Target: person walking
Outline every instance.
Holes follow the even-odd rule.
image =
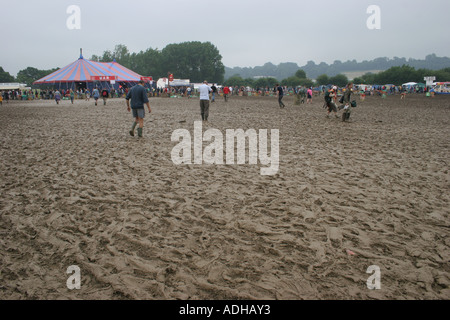
[[[340,108],[343,108],[344,112],[343,110],[342,121],[344,122],[350,120],[351,108],[355,107],[354,103],[352,103],[351,99],[353,84],[351,81],[347,86],[343,96],[342,99],[343,104],[345,104]]]
[[[300,102],[301,104],[305,104],[306,92],[306,90],[303,86],[300,90],[300,96],[301,100]]]
[[[217,87],[213,84],[211,87],[212,93],[212,97],[211,102],[215,102],[215,96],[217,92]]]
[[[71,88],[70,91],[70,98],[72,105],[74,102],[75,94],[73,90]]]
[[[94,87],[93,92],[92,94],[95,101],[95,106],[97,106],[97,103],[100,96],[99,90],[96,87],[95,89]]]
[[[312,97],[313,95],[312,88],[308,88],[307,93],[307,104],[313,103],[312,102]]]
[[[147,104],[148,112],[151,113],[151,110],[147,93],[146,89],[144,87],[145,82],[142,79],[138,84],[130,89],[126,96],[127,108],[128,112],[132,111],[133,118],[135,118],[135,120],[130,131],[129,132],[131,136],[135,136],[135,129],[138,124],[139,126],[137,130],[139,138],[143,136],[144,119],[145,115],[144,103],[146,106]],[[131,107],[130,104],[130,98],[131,100]]]
[[[59,104],[59,102],[61,99],[61,93],[57,90],[56,90],[54,95],[56,103]]]
[[[202,85],[199,86],[200,100],[200,107],[202,119],[202,121],[208,121],[209,113],[209,102],[210,102],[209,98],[209,94],[212,90],[212,88],[208,86],[208,84],[206,80],[205,80]]]
[[[224,99],[226,103],[228,100],[228,94],[230,94],[230,90],[228,86],[225,86],[223,89]]]
[[[106,105],[107,98],[109,97],[109,92],[105,87],[102,91],[102,96],[104,105]]]
[[[192,98],[191,97],[191,94],[192,88],[189,86],[186,91],[188,99]]]
[[[285,105],[282,101],[284,94],[283,89],[277,82],[276,87],[277,87],[276,90],[277,90],[278,100],[280,108],[284,108],[285,106]]]
[[[332,87],[330,90],[325,93],[325,98],[324,96],[326,106],[328,110],[327,117],[328,119],[332,111],[333,112],[334,112],[336,118],[338,118],[337,111],[337,107],[334,101],[333,100],[337,93],[336,87]]]
[[[7,104],[9,103],[10,95],[9,96],[9,91],[4,91],[3,93],[3,97]]]
[[[405,86],[402,86],[400,90],[401,96],[401,100],[404,100],[406,98],[407,90]]]

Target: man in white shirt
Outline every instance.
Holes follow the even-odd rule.
[[[200,100],[201,115],[203,121],[207,121],[208,120],[209,112],[209,93],[213,90],[208,85],[206,79],[200,87],[199,86]]]

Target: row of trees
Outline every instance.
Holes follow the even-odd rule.
[[[155,79],[165,77],[172,72],[176,78],[189,79],[193,82],[201,82],[205,80],[212,82],[231,86],[272,87],[277,83],[291,87],[302,86],[307,87],[332,84],[342,87],[348,83],[349,79],[342,73],[334,75],[329,73],[324,73],[317,75],[316,80],[312,80],[308,70],[298,68],[296,64],[288,63],[280,64],[278,67],[269,63],[261,67],[254,67],[254,71],[262,72],[262,77],[251,76],[245,77],[241,74],[234,74],[225,80],[225,68],[222,62],[222,57],[217,49],[212,43],[195,41],[168,45],[161,50],[151,48],[137,53],[130,53],[127,47],[121,44],[115,46],[113,51],[105,50],[101,56],[93,55],[90,60],[102,62],[109,62],[114,60],[126,67],[144,76],[151,76]],[[450,81],[450,67],[439,70],[421,68],[417,69],[410,65],[403,64],[402,66],[395,66],[378,73],[367,73],[360,77],[353,79],[355,84],[391,84],[400,85],[408,81],[423,82],[424,76],[436,76],[437,81]],[[49,70],[41,70],[31,67],[21,70],[15,78],[0,67],[0,82],[18,82],[30,85],[35,81],[57,70],[57,68]],[[430,54],[424,61],[435,66],[440,62],[445,65],[448,58],[440,58]],[[403,60],[399,58],[391,61],[386,58],[374,59],[373,63],[396,63]],[[267,76],[264,72],[273,73],[278,76]],[[343,63],[336,61],[333,65],[337,66]],[[314,63],[308,62],[306,68]],[[251,68],[244,68],[245,72]],[[281,74],[287,76],[280,78]]]
[[[293,76],[296,71],[300,69],[306,72],[308,78],[316,79],[321,75],[325,74],[331,77],[348,72],[353,72],[357,71],[364,72],[386,70],[393,67],[400,67],[404,65],[408,65],[417,69],[425,69],[438,70],[442,68],[450,67],[450,58],[446,57],[437,57],[436,54],[430,54],[424,59],[410,59],[395,57],[391,59],[384,57],[380,57],[369,61],[365,60],[361,62],[354,60],[349,60],[344,62],[337,60],[330,64],[323,62],[317,64],[313,61],[308,61],[306,65],[300,67],[295,63],[282,63],[275,65],[269,62],[262,66],[248,67],[235,67],[233,68],[225,67],[225,79],[237,74],[244,78],[250,78],[264,76],[274,77],[280,81],[283,79]]]
[[[0,66],[0,83],[11,83],[15,82],[27,84],[29,86],[31,86],[33,82],[48,75],[49,74],[55,72],[58,68],[47,70],[40,70],[36,68],[32,67],[28,67],[18,72],[17,77],[12,76],[9,72],[3,71],[5,70]]]
[[[222,58],[216,46],[209,42],[203,42],[193,41],[167,45],[164,49],[160,50],[151,48],[137,53],[130,53],[125,45],[117,45],[112,53],[110,50],[104,51],[102,56],[93,55],[90,60],[102,62],[109,62],[114,60],[124,66],[144,76],[151,76],[156,79],[163,77],[167,77],[168,73],[172,73],[176,78],[185,79],[189,79],[193,82],[201,82],[206,79],[211,82],[222,83],[224,79],[225,68],[222,62]]]
[[[0,68],[0,83],[10,83],[15,81],[15,79],[10,73],[5,71],[1,66]]]
[[[4,71],[4,69],[0,66],[0,83],[10,83],[15,82],[24,83],[30,86],[33,82],[59,69],[57,68],[46,70],[39,70],[33,67],[29,67],[25,69],[18,72],[17,77],[12,76],[9,72]]]
[[[193,82],[201,82],[206,79],[211,82],[222,83],[224,79],[224,66],[222,62],[222,57],[216,47],[209,42],[202,43],[194,40],[194,42],[185,42],[177,44],[170,44],[161,50],[151,48],[137,53],[130,53],[128,49],[125,45],[116,45],[113,51],[105,50],[101,56],[93,55],[90,60],[101,62],[110,62],[114,60],[124,66],[144,76],[151,76],[155,79],[168,76],[168,73],[172,73],[176,78],[185,79],[189,79]],[[0,66],[0,82],[16,82],[25,83],[30,86],[35,81],[59,69],[41,70],[31,67],[21,70],[15,78],[5,71]]]
[[[385,71],[375,74],[369,72],[352,80],[356,84],[380,85],[391,84],[398,86],[408,82],[425,83],[424,78],[428,76],[435,76],[438,82],[450,81],[450,68],[445,68],[440,70],[416,69],[408,65],[404,65],[400,67],[392,67]],[[256,79],[250,78],[243,78],[239,75],[235,75],[226,80],[224,84],[231,86],[248,86],[256,88],[267,87],[273,87],[277,82],[284,86],[293,87],[302,86],[306,87],[326,85],[336,85],[340,87],[346,86],[349,81],[348,77],[342,73],[331,77],[326,74],[319,75],[315,81],[306,77],[306,71],[299,69],[294,76],[283,79],[281,82],[272,77],[268,77]]]
[[[292,76],[284,79],[280,81],[273,77],[249,78],[243,78],[239,75],[235,75],[224,81],[215,81],[216,78],[210,76],[206,73],[204,74],[197,70],[197,78],[192,79],[187,73],[193,73],[189,66],[185,66],[179,64],[177,75],[183,75],[180,77],[190,79],[194,82],[200,82],[205,79],[211,82],[232,86],[260,88],[273,87],[278,83],[283,86],[294,87],[300,86],[307,87],[326,85],[332,84],[343,88],[349,81],[346,75],[341,74],[331,77],[325,74],[319,75],[315,81],[307,78],[306,72],[300,69]],[[380,85],[389,84],[400,85],[407,82],[424,82],[424,77],[429,76],[435,76],[437,81],[450,81],[450,68],[441,69],[441,70],[416,69],[410,66],[404,65],[400,67],[393,67],[385,71],[376,74],[368,73],[360,77],[353,79],[354,84],[367,84],[371,85],[376,84]],[[0,82],[18,82],[30,85],[35,81],[57,70],[57,68],[48,70],[41,70],[31,67],[21,70],[15,78],[5,71],[0,66]],[[110,58],[114,59],[122,64],[122,60],[119,55],[108,56],[109,52],[101,58],[93,57],[99,61],[111,61]],[[168,75],[164,74],[154,77],[155,79]],[[143,72],[137,72],[144,75],[149,73]],[[209,74],[215,74],[211,70]],[[184,67],[185,71],[181,71]]]
[[[435,76],[437,81],[450,81],[450,68],[446,68],[439,70],[420,69],[416,69],[408,65],[404,65],[400,67],[392,67],[385,71],[375,74],[371,73],[367,73],[360,77],[355,78],[353,81],[360,84],[389,84],[400,85],[407,82],[411,82],[424,83],[424,77],[431,76]]]
[[[326,75],[322,75],[317,78],[316,81],[307,78],[306,73],[304,70],[301,69],[296,72],[294,76],[288,77],[280,81],[273,77],[265,77],[256,79],[252,78],[245,78],[245,79],[238,75],[235,75],[225,80],[224,84],[228,86],[247,86],[255,88],[273,87],[278,83],[283,86],[292,87],[296,87],[300,86],[307,87],[332,84],[340,87],[344,87],[349,81],[346,75],[340,74],[333,77],[329,77]]]

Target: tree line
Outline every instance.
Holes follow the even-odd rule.
[[[272,77],[280,80],[293,76],[297,70],[301,69],[306,72],[307,76],[312,79],[316,79],[321,75],[325,74],[331,77],[348,72],[353,72],[357,71],[361,72],[380,71],[384,71],[393,67],[400,67],[404,65],[410,66],[416,69],[422,69],[437,70],[450,67],[450,58],[446,57],[437,57],[436,54],[430,54],[424,59],[410,59],[395,57],[391,59],[384,57],[380,57],[369,61],[365,60],[361,62],[354,60],[350,60],[343,62],[339,60],[335,60],[331,65],[324,62],[317,64],[313,61],[308,61],[305,65],[300,67],[295,63],[282,63],[275,65],[269,62],[262,66],[248,67],[235,67],[233,68],[225,67],[225,79],[238,75],[243,78],[266,77]]]
[[[441,82],[450,81],[450,67],[439,70],[421,69],[416,69],[408,65],[402,65],[404,66],[390,68],[387,70],[376,74],[372,73],[367,73],[360,77],[355,78],[353,81],[354,83],[363,84],[377,84],[381,85],[386,84],[393,84],[397,86],[409,82],[425,83],[424,78],[428,76],[435,76],[437,82]]]
[[[48,75],[49,74],[58,70],[58,68],[47,70],[39,70],[33,67],[28,67],[25,69],[19,71],[16,77],[12,76],[9,72],[7,72],[0,66],[0,83],[13,83],[15,82],[28,84],[26,85],[31,86],[33,82],[39,79]]]
[[[216,46],[209,42],[203,42],[193,41],[176,44],[170,44],[161,50],[151,48],[137,53],[131,53],[125,45],[120,44],[115,46],[114,51],[106,50],[101,56],[93,55],[89,60],[100,62],[110,62],[115,60],[118,63],[143,76],[151,76],[155,79],[167,77],[169,73],[174,75],[175,78],[182,79],[189,79],[193,82],[201,82],[208,79],[209,82],[222,83],[224,79],[224,66],[222,62],[222,58]],[[59,69],[55,68],[50,70],[39,70],[33,67],[29,67],[18,72],[16,79],[0,67],[0,82],[16,82],[25,83],[30,86],[35,81]]]
[[[233,76],[224,81],[224,85],[231,86],[259,88],[273,88],[277,84],[288,87],[312,87],[316,85],[325,85],[332,84],[343,87],[347,84],[349,80],[346,76],[342,74],[332,77],[325,76],[327,80],[322,83],[317,83],[317,81],[307,78],[305,70],[300,69],[295,72],[294,75],[286,78],[280,81],[273,77],[245,78],[245,79],[238,75]]]
[[[339,87],[345,87],[350,81],[347,76],[343,74],[339,74],[332,76],[325,74],[320,75],[314,80],[307,78],[304,70],[300,69],[292,76],[279,81],[275,77],[248,78],[243,79],[240,75],[235,75],[225,80],[224,84],[230,86],[247,86],[255,88],[273,87],[278,83],[283,86],[292,87],[297,87],[301,86],[305,87],[322,86],[335,85]],[[428,76],[436,76],[436,82],[441,82],[450,81],[450,68],[445,68],[440,70],[420,69],[416,69],[408,65],[404,65],[399,67],[392,67],[385,71],[376,74],[369,72],[360,77],[355,78],[351,81],[355,84],[382,85],[391,84],[398,86],[408,82],[425,83],[424,78]]]
[[[151,76],[155,79],[167,77],[169,73],[173,74],[175,78],[182,79],[189,79],[193,82],[201,82],[204,80],[217,83],[222,83],[224,79],[224,75],[225,71],[221,56],[216,46],[209,42],[192,41],[175,44],[170,44],[161,50],[151,48],[137,53],[130,53],[128,49],[125,45],[116,45],[113,52],[108,50],[104,52],[102,56],[93,55],[90,60],[101,62],[109,62],[115,60],[120,64],[144,76]]]
[[[253,76],[244,76],[240,73],[225,77],[225,71],[230,69],[223,66],[221,54],[215,45],[209,42],[192,41],[175,44],[170,44],[161,50],[152,48],[132,54],[124,44],[116,45],[113,51],[105,50],[101,56],[94,55],[89,59],[100,62],[110,62],[114,60],[124,66],[144,76],[151,76],[155,79],[167,77],[170,72],[175,78],[186,79],[197,83],[207,80],[211,83],[215,83],[238,87],[247,86],[256,88],[271,87],[278,83],[284,86],[293,87],[301,86],[308,87],[333,84],[342,87],[350,81],[345,74],[331,71],[318,74],[313,81],[309,66],[317,65],[310,61],[303,68],[299,68],[296,63],[283,63],[278,66],[268,63],[261,67],[249,68],[234,68],[235,71],[252,72]],[[450,81],[450,67],[449,58],[440,58],[433,54],[426,57],[425,61],[395,58],[390,60],[386,58],[379,58],[372,61],[367,68],[381,68],[389,63],[414,62],[419,65],[423,65],[427,63],[434,68],[416,68],[408,64],[393,66],[386,70],[378,73],[369,72],[352,80],[357,84],[389,84],[400,85],[406,82],[424,82],[424,76],[436,76],[436,81]],[[31,86],[33,82],[59,69],[57,68],[46,70],[39,70],[31,66],[18,72],[16,79],[0,67],[0,82],[20,82]],[[335,61],[333,66],[345,65],[345,71],[351,71],[352,62],[356,69],[358,64],[354,61],[343,63]],[[439,70],[433,69],[439,65],[448,67]],[[261,76],[254,76],[255,72]],[[322,63],[317,66],[327,65]]]

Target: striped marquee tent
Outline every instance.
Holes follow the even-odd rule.
[[[69,89],[88,88],[92,90],[94,87],[105,88],[112,88],[116,89],[120,86],[130,87],[136,84],[142,77],[142,76],[127,68],[121,65],[114,60],[113,62],[97,62],[86,59],[85,60],[81,54],[80,58],[76,61],[34,82],[35,85],[46,84],[52,85],[62,89]]]

